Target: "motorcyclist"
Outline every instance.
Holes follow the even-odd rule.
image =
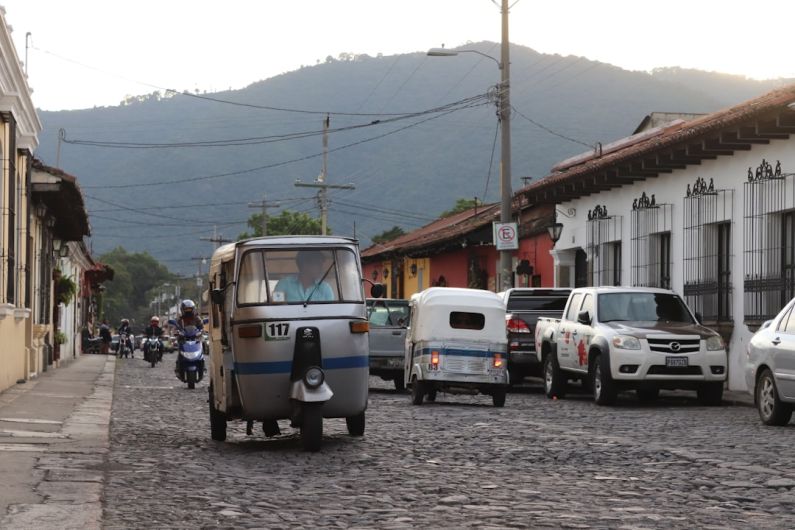
[[[119,350],[121,346],[121,341],[126,335],[127,343],[131,353],[133,352],[132,334],[130,324],[128,319],[123,318],[117,330],[120,337],[119,342]]]
[[[159,326],[160,320],[158,316],[152,316],[150,320],[150,324],[144,330],[144,334],[147,339],[149,339],[153,337],[157,338],[159,344],[159,348],[161,352],[163,347],[160,337],[161,337],[163,333],[163,329]],[[147,341],[144,348],[144,354],[148,356],[148,348],[149,346]]]
[[[193,301],[189,299],[184,299],[180,305],[180,318],[176,321],[179,329],[183,330],[189,326],[194,326],[201,331],[204,325]],[[180,356],[178,353],[175,366],[175,372],[179,375],[180,369]],[[181,344],[184,339],[181,334],[180,334],[178,339]]]

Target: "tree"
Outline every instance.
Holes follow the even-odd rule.
[[[380,244],[388,242],[393,240],[405,234],[405,231],[401,227],[397,226],[393,226],[392,228],[385,231],[372,237],[372,242],[376,244]]]
[[[443,212],[440,216],[442,218],[448,217],[465,211],[474,208],[474,207],[483,205],[483,202],[475,198],[471,199],[461,198],[456,201],[456,202],[453,208],[449,210]]]
[[[303,212],[294,212],[287,210],[283,210],[279,215],[268,218],[268,235],[317,235],[321,234],[321,224],[320,220],[312,217],[308,214]],[[262,213],[255,213],[250,216],[247,223],[250,230],[239,235],[237,239],[243,239],[262,236]]]
[[[99,257],[100,262],[110,265],[115,270],[114,279],[106,284],[106,292],[104,296],[104,314],[110,323],[117,323],[123,318],[128,318],[140,324],[147,321],[150,311],[148,294],[152,288],[165,282],[173,281],[177,277],[164,266],[147,253],[129,253],[122,247],[118,247]]]

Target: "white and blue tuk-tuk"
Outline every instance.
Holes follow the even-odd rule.
[[[325,236],[281,236],[246,240],[220,247],[213,255],[209,273],[211,299],[210,324],[210,351],[211,363],[209,393],[211,433],[214,440],[226,440],[227,420],[240,419],[247,421],[249,435],[253,421],[261,422],[266,436],[280,434],[278,420],[289,419],[293,427],[300,427],[304,448],[311,451],[320,450],[323,418],[345,418],[350,435],[360,436],[364,433],[368,391],[368,329],[358,247],[354,239]]]
[[[405,358],[405,379],[411,386],[411,397],[413,405],[421,405],[426,397],[430,401],[434,401],[438,391],[456,394],[482,394],[491,395],[495,407],[504,406],[508,384],[507,359],[507,344],[504,301],[495,293],[483,290],[456,288],[434,287],[413,295],[411,299],[411,319],[406,339]]]

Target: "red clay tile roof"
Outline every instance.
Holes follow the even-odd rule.
[[[790,85],[726,109],[685,122],[676,122],[657,131],[641,133],[637,139],[631,137],[614,143],[615,148],[610,151],[587,157],[583,155],[569,159],[573,164],[558,164],[562,169],[519,189],[515,194],[523,204],[558,202],[620,186],[632,180],[638,180],[697,163],[702,159],[733,153],[737,149],[748,149],[754,143],[763,143],[795,133],[795,109],[791,106],[795,101],[795,85]]]
[[[393,240],[382,244],[374,244],[362,252],[362,258],[373,258],[377,256],[399,252],[404,253],[447,241],[472,232],[490,223],[499,217],[500,205],[498,204],[485,205],[458,213],[448,217],[442,218]]]

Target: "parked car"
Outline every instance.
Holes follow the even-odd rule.
[[[661,389],[696,389],[699,400],[706,405],[719,405],[722,401],[723,389],[727,374],[727,355],[723,341],[719,334],[701,325],[681,298],[673,291],[649,288],[599,287],[574,289],[570,296],[562,319],[540,318],[536,326],[536,348],[544,367],[545,394],[550,398],[564,396],[568,379],[581,379],[590,384],[597,405],[611,405],[620,390],[635,390],[642,401],[656,400]]]
[[[784,307],[774,319],[765,323],[753,336],[747,345],[747,360],[745,373],[747,388],[753,396],[762,422],[767,425],[786,425],[790,421],[795,403],[795,298]]]
[[[369,359],[370,375],[377,376],[386,381],[393,381],[396,390],[401,391],[405,389],[404,371],[404,352],[406,332],[410,316],[409,301],[400,299],[367,299],[367,314],[370,326],[369,337]]]
[[[503,297],[507,307],[506,320],[508,339],[508,368],[511,384],[519,383],[526,376],[542,377],[542,366],[536,353],[535,342],[535,329],[538,319],[542,317],[549,317],[558,318],[562,317],[571,289],[567,288],[513,288],[497,294]]]

